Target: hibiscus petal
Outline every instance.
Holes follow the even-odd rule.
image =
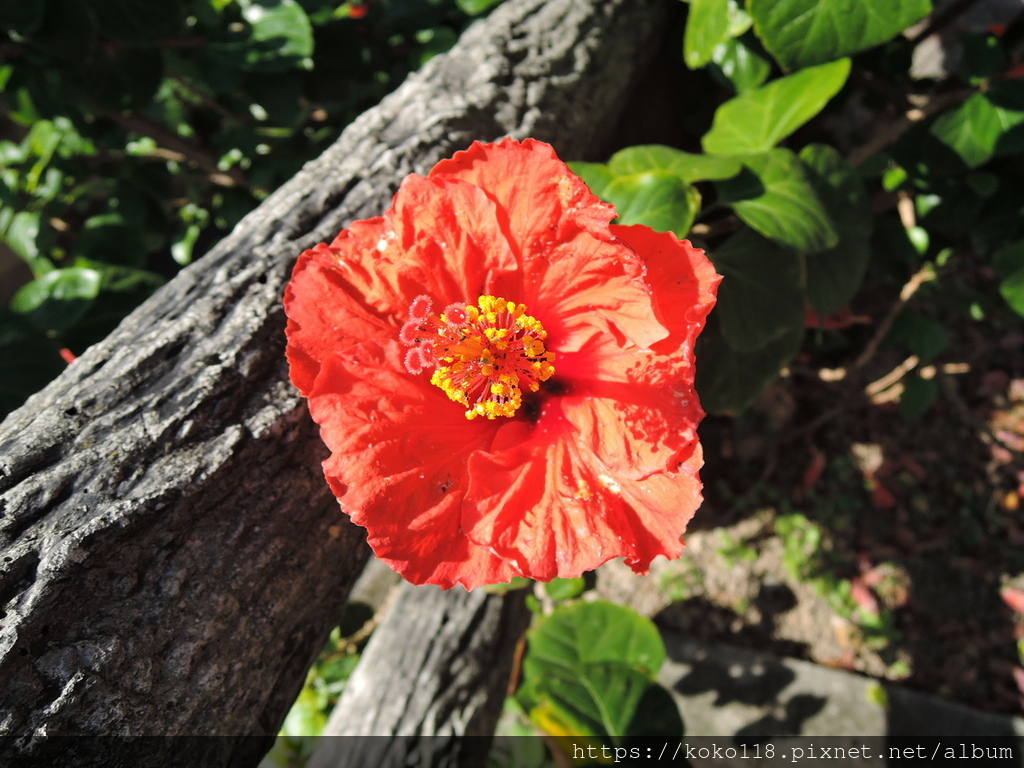
[[[288,318],[288,354],[294,382],[304,394],[311,388],[321,361],[329,354],[366,339],[383,341],[394,336],[407,317],[411,298],[424,294],[444,303],[475,301],[480,295],[495,292],[520,293],[520,279],[508,243],[493,224],[497,215],[494,203],[475,185],[454,181],[433,181],[411,175],[403,184],[394,208],[381,217],[357,222],[340,234],[330,246],[320,245],[301,254],[284,297]]]
[[[686,361],[659,356],[647,350],[639,350],[633,354],[603,359],[603,378],[574,383],[573,395],[563,398],[562,406],[567,420],[572,426],[578,445],[619,478],[642,479],[652,474],[673,468],[689,456],[697,442],[696,426],[704,415],[693,385],[693,368]],[[618,370],[611,365],[613,360],[619,363]]]
[[[612,235],[608,224],[616,214],[613,207],[599,200],[556,154],[549,145],[529,139],[521,143],[508,139],[496,144],[476,144],[437,165],[430,173],[430,179],[458,179],[481,187],[497,206],[497,220],[521,266],[523,294],[507,298],[525,302],[547,329],[554,348],[569,352],[578,348],[595,331],[624,337],[644,347],[668,335],[653,313],[644,278],[644,261]]]
[[[287,330],[288,344],[286,352],[290,365],[292,381],[304,395],[312,389],[322,361],[328,356],[368,339],[384,340],[395,335],[395,328],[363,300],[363,296],[379,294],[380,290],[373,273],[358,269],[356,264],[346,260],[346,251],[322,244],[303,253],[299,258],[284,296],[284,305],[288,320]],[[359,230],[373,240],[373,233],[382,231],[383,220],[378,218],[361,223]],[[346,238],[346,244],[367,238],[355,234]]]
[[[624,346],[608,336],[595,337],[574,356],[564,357],[558,373],[568,382],[569,395],[563,399],[563,410],[581,445],[617,478],[639,480],[651,474],[671,469],[688,458],[697,442],[696,427],[704,416],[694,384],[694,343],[714,302],[719,278],[703,252],[669,234],[656,232],[644,226],[612,227],[614,234],[642,254],[648,265],[647,278],[655,312],[671,334],[648,349]]]
[[[559,438],[546,434],[511,450],[473,453],[469,462],[471,483],[462,507],[462,524],[469,538],[512,562],[523,574],[544,581],[557,577],[575,577],[621,555],[634,570],[644,573],[655,556],[677,557],[683,549],[680,538],[701,500],[701,484],[696,474],[703,460],[698,445],[682,466],[638,480],[618,480],[581,450],[566,429]]]
[[[695,429],[703,414],[693,388],[693,344],[714,301],[718,277],[700,250],[644,227],[610,227],[614,209],[599,201],[546,144],[507,140],[495,145],[478,144],[437,166],[427,177],[409,176],[385,216],[353,224],[329,245],[302,254],[286,294],[288,353],[293,381],[306,396],[332,455],[323,465],[332,489],[382,559],[412,582],[473,587],[525,575],[542,579],[579,574],[619,555],[641,573],[657,555],[678,556],[685,526],[701,501],[698,471],[703,460]],[[475,303],[482,294],[523,303],[547,330],[546,347],[555,354],[555,376],[526,398],[517,416],[471,420],[424,374],[407,373],[399,334],[417,297],[428,296],[436,310],[454,303]]]
[[[497,207],[484,191],[466,181],[429,179],[413,175],[407,178],[395,198],[395,208],[384,217],[395,232],[382,250],[385,257],[394,259],[401,269],[400,275],[406,297],[414,291],[431,297],[446,304],[456,302],[475,303],[481,295],[514,295],[521,291],[521,278],[508,241],[495,224],[499,214]]]
[[[459,509],[468,483],[465,470],[468,455],[489,443],[496,426],[467,421],[440,390],[401,372],[398,349],[386,350],[367,344],[327,359],[309,397],[310,410],[332,455],[324,463],[324,472],[343,508],[356,524],[367,527],[369,543],[380,559],[413,583],[435,583],[447,588],[461,582],[466,588],[506,581],[519,573],[512,565],[470,541],[460,529]]]
[[[667,340],[655,348],[660,354],[684,346],[692,347],[716,301],[717,291],[721,278],[703,251],[694,247],[687,241],[680,241],[671,233],[657,232],[644,225],[615,225],[610,228],[613,234],[638,254],[642,254],[647,268],[645,279],[651,291],[654,310],[660,321],[669,331]]]

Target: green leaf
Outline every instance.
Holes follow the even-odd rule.
[[[658,231],[665,232],[672,231],[681,238],[686,236],[700,207],[700,195],[696,188],[686,183],[676,175],[663,171],[652,171],[633,175],[617,177],[604,188],[602,197],[616,207],[620,224],[644,224]]]
[[[740,155],[768,150],[820,112],[832,97],[838,93],[845,83],[850,70],[850,60],[842,60],[806,69],[741,94],[720,105],[715,113],[712,127],[701,141],[705,152],[721,155]]]
[[[958,108],[939,117],[931,127],[931,133],[957,153],[969,167],[976,168],[996,156],[1020,152],[1024,146],[1024,82],[1010,81],[996,86],[987,92],[975,94]]]
[[[601,163],[577,162],[568,163],[571,170],[581,178],[596,196],[604,199],[604,189],[616,178],[616,174],[605,164]]]
[[[869,198],[861,178],[848,164],[839,152],[825,145],[808,145],[799,154],[808,172],[808,177],[837,231],[839,239],[835,246],[806,257],[806,277],[807,297],[814,309],[822,315],[829,315],[847,306],[862,283],[870,255],[870,239],[874,222],[871,212]]]
[[[90,5],[98,21],[104,37],[122,43],[133,45],[145,45],[172,38],[180,34],[184,28],[185,15],[180,0],[149,0],[91,0]]]
[[[713,51],[711,73],[716,74],[737,93],[741,94],[757,88],[765,82],[771,73],[772,63],[746,40],[745,36],[728,40],[718,45]]]
[[[779,148],[744,158],[745,171],[734,179],[718,182],[716,186],[723,202],[731,204],[738,216],[755,230],[781,244],[806,252],[817,252],[836,246],[838,236],[799,159],[789,150]]]
[[[723,336],[732,348],[741,352],[751,352],[787,335],[795,328],[802,328],[805,314],[799,257],[793,252],[778,246],[749,229],[743,229],[720,246],[711,255],[716,271],[723,276],[715,312],[721,325]]]
[[[651,675],[655,675],[665,661],[666,653],[660,634],[652,622],[627,607],[603,601],[576,603],[561,607],[540,622],[528,635],[529,645],[523,664],[524,676],[538,681],[558,670],[570,672],[585,664],[599,662],[614,662],[640,669]]]
[[[607,166],[614,176],[621,176],[638,174],[650,171],[664,171],[677,176],[688,183],[704,180],[713,180],[726,179],[736,175],[741,170],[742,164],[737,158],[688,153],[665,145],[636,145],[621,150],[613,155]]]
[[[180,265],[184,266],[191,263],[194,247],[202,231],[199,225],[195,224],[190,224],[185,230],[180,237],[171,244],[171,254],[174,261]]]
[[[487,11],[491,8],[499,4],[503,0],[457,0],[457,4],[462,11],[469,15],[479,15]]]
[[[42,256],[38,243],[40,234],[41,214],[37,211],[17,211],[11,218],[6,230],[2,235],[6,244],[27,262],[32,268],[37,277],[47,271],[48,261]]]
[[[647,737],[677,738],[683,734],[683,726],[675,703],[668,691],[639,670],[617,662],[585,663],[575,671],[555,670],[542,683],[543,704],[531,711],[531,718],[546,731],[556,736],[570,735],[594,738],[607,745],[622,746],[634,738]]]
[[[327,718],[321,709],[322,703],[320,696],[312,687],[307,686],[303,688],[286,717],[280,732],[285,735],[294,736],[319,736],[326,724]]]
[[[530,578],[516,576],[511,578],[510,582],[486,585],[482,588],[489,594],[506,594],[510,592],[531,587],[534,583]]]
[[[913,420],[918,418],[928,411],[934,403],[938,395],[938,386],[934,378],[925,379],[915,374],[906,377],[904,381],[904,388],[900,396],[898,407],[901,416],[906,419]]]
[[[999,289],[1000,293],[1004,299],[1017,314],[1024,316],[1024,265],[1022,267],[1006,276],[1000,284]]]
[[[710,413],[735,415],[749,407],[799,350],[803,337],[803,328],[793,328],[785,335],[754,351],[747,353],[738,352],[729,345],[721,334],[716,312],[712,313],[704,330],[698,339],[697,356],[700,361],[696,373],[696,386],[702,406]]]
[[[52,158],[62,140],[62,133],[53,122],[46,120],[41,120],[34,124],[28,135],[22,141],[21,148],[24,158],[33,160],[32,167],[24,174],[23,187],[27,193],[35,193]]]
[[[586,580],[582,577],[576,578],[555,578],[545,584],[544,589],[548,596],[554,600],[559,601],[569,600],[581,594],[586,590]]]
[[[747,11],[753,18],[755,31],[769,51],[787,71],[831,61],[886,42],[931,12],[931,0],[749,0]]]
[[[712,52],[717,45],[728,39],[729,23],[729,0],[691,0],[684,38],[684,59],[687,66],[692,69],[700,68],[710,61]]]
[[[16,293],[11,302],[11,309],[29,318],[36,327],[45,332],[58,333],[68,329],[85,314],[99,293],[101,282],[101,273],[92,269],[73,267],[55,270],[25,285]]]
[[[242,69],[260,71],[277,71],[296,68],[309,68],[314,42],[311,23],[303,8],[294,0],[236,0],[240,6],[246,29],[234,35],[233,39],[225,42],[211,43],[210,50]]]
[[[74,325],[63,333],[63,344],[76,351],[82,350],[106,337],[132,311],[166,281],[162,276],[144,270],[93,262],[83,259],[77,259],[76,266],[101,273],[100,289],[96,298]]]
[[[886,338],[886,344],[903,344],[924,363],[932,361],[948,347],[948,335],[943,324],[928,316],[905,310],[898,316]]]

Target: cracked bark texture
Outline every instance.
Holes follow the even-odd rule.
[[[63,736],[219,736],[185,748],[168,737],[132,742],[129,765],[255,765],[274,736],[368,556],[361,530],[349,524],[322,478],[319,463],[327,456],[302,400],[287,382],[280,298],[298,252],[333,236],[353,220],[381,214],[406,173],[421,172],[475,140],[530,136],[551,142],[567,158],[586,159],[605,142],[664,25],[668,7],[659,0],[509,0],[342,133],[338,141],[249,215],[208,255],[183,271],[0,427],[0,764],[30,761],[32,765],[89,763],[86,738],[74,741],[80,759],[63,750]],[[105,765],[116,765],[108,739],[97,742]]]
[[[416,766],[485,766],[491,736],[508,690],[517,643],[529,625],[530,615],[525,602],[525,589],[497,596],[479,590],[469,593],[460,589],[444,592],[436,588],[403,584],[380,626],[374,632],[323,733],[331,737],[371,736],[391,738],[323,738],[306,768],[359,768],[369,765],[396,768],[406,765],[409,755],[416,755]]]

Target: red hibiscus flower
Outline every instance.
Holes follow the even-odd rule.
[[[656,555],[679,556],[687,523],[702,500],[698,471],[704,461],[695,429],[704,414],[694,390],[694,343],[714,302],[719,278],[701,250],[643,226],[611,226],[616,210],[596,198],[544,142],[505,140],[496,144],[477,144],[436,165],[427,177],[408,176],[384,216],[354,223],[330,243],[302,253],[284,297],[291,378],[307,401],[332,456],[324,462],[325,474],[344,511],[366,531],[377,556],[412,582],[471,588],[523,576],[541,580],[577,576],[617,556],[642,573]]]

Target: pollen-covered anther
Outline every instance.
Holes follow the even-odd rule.
[[[482,415],[490,419],[513,416],[521,405],[523,388],[536,392],[542,383],[554,374],[554,354],[545,349],[546,331],[537,319],[527,314],[526,306],[496,296],[480,296],[476,305],[451,304],[439,315],[432,314],[430,298],[419,296],[410,305],[409,319],[401,329],[399,339],[411,348],[406,357],[406,367],[413,374],[435,367],[430,382],[444,391],[450,399],[467,407],[465,415],[469,420]]]

